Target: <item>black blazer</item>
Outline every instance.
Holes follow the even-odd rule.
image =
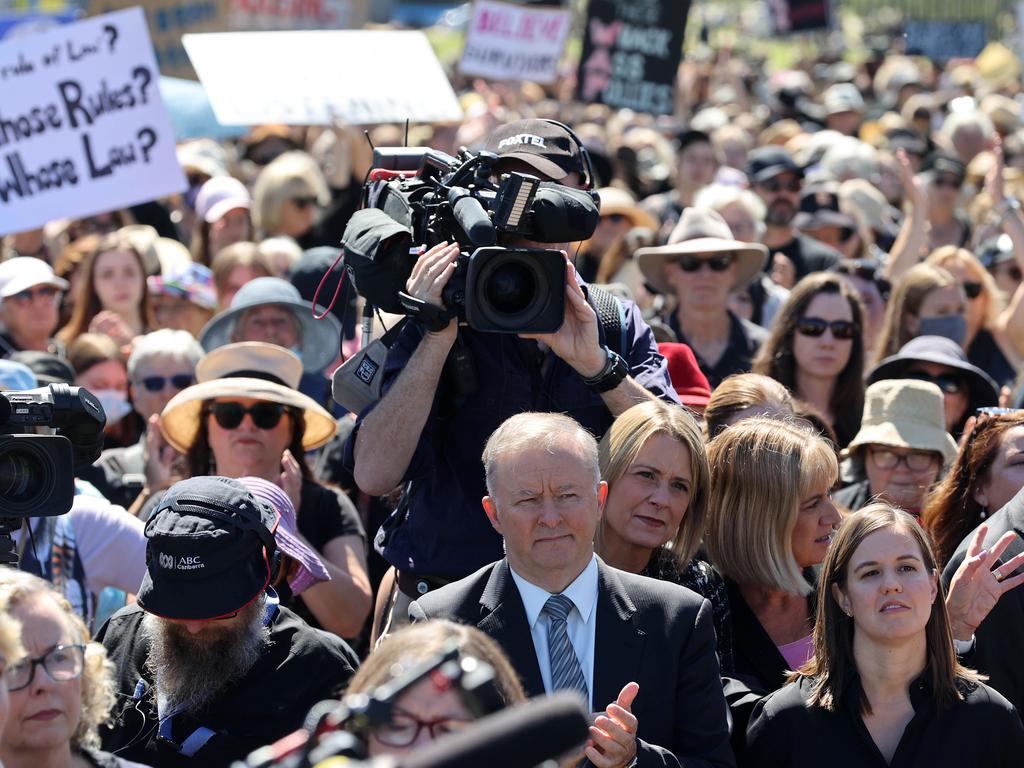
[[[638,720],[637,765],[692,768],[736,765],[730,748],[726,709],[715,648],[711,603],[686,588],[617,570],[599,561],[599,588],[594,657],[593,705],[598,711],[615,701],[624,684],[635,680],[640,688],[632,709]],[[505,559],[426,595],[410,605],[409,614],[413,621],[442,618],[477,627],[500,643],[518,673],[529,696],[544,695],[544,687],[523,603]]]
[[[1024,712],[1024,666],[1021,662],[1021,650],[1024,646],[1024,585],[1003,595],[976,632],[976,645],[969,664],[989,677],[986,683],[1007,698],[1019,712]],[[1024,537],[1024,489],[987,520],[988,531],[984,543],[985,547],[990,547],[1007,531],[1015,531],[1019,537]],[[965,558],[967,548],[975,533],[973,530],[959,546],[944,570],[943,581],[947,590],[954,574]],[[1024,549],[1024,541],[1018,537],[1001,553],[1000,562],[1005,563]]]

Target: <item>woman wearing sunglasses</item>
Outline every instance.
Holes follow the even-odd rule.
[[[901,347],[915,337],[929,335],[944,336],[963,346],[967,330],[966,318],[967,300],[965,291],[956,277],[942,267],[922,262],[907,270],[895,281],[887,307],[881,335],[876,346],[877,359],[881,359],[896,354]]]
[[[278,236],[292,237],[304,249],[329,243],[320,242],[315,230],[322,208],[330,202],[330,194],[326,181],[315,160],[305,152],[293,151],[280,155],[261,171],[254,184],[252,209],[253,221],[261,239]]]
[[[811,404],[823,414],[836,432],[840,447],[844,447],[859,429],[864,394],[863,373],[864,350],[862,332],[863,310],[859,295],[841,276],[828,273],[818,273],[807,277],[797,284],[776,317],[771,334],[754,361],[754,372],[769,376],[783,384],[799,399]]]
[[[99,751],[98,727],[106,720],[115,698],[109,663],[102,645],[90,641],[87,629],[65,598],[40,578],[17,570],[5,568],[0,571],[0,602],[6,602],[9,615],[19,622],[25,655],[9,660],[3,675],[9,698],[9,714],[0,739],[0,759],[6,768],[70,767],[125,768],[138,765]]]
[[[679,342],[689,344],[713,390],[727,375],[749,371],[755,354],[767,335],[765,330],[733,313],[728,307],[730,293],[752,281],[764,268],[769,253],[763,245],[735,240],[725,220],[715,211],[691,207],[686,209],[665,246],[639,249],[635,257],[647,283],[659,292],[676,300],[676,309],[666,318]]]
[[[236,478],[255,476],[283,487],[297,512],[298,533],[320,556],[332,579],[310,587],[292,602],[283,594],[282,600],[313,624],[348,638],[357,636],[370,609],[370,589],[365,560],[365,537],[356,510],[344,495],[315,481],[304,457],[307,452],[323,446],[335,433],[335,421],[323,407],[296,389],[303,370],[299,358],[284,348],[261,342],[242,342],[226,345],[207,354],[196,367],[197,384],[177,394],[162,411],[160,425],[167,442],[184,455],[185,477],[216,474]]]

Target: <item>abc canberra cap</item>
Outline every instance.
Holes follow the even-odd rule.
[[[223,477],[196,477],[176,483],[167,490],[145,529],[147,540],[147,568],[138,595],[138,603],[148,612],[168,619],[199,620],[221,617],[240,610],[259,596],[272,579],[272,559],[276,548],[274,534],[280,517],[270,506],[260,501],[239,481]]]

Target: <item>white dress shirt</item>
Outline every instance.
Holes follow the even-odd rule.
[[[596,631],[596,606],[598,594],[598,561],[595,554],[588,565],[572,583],[561,593],[572,601],[574,606],[567,618],[567,632],[580,664],[588,689],[590,710],[594,708],[593,696],[595,635]],[[510,571],[523,601],[544,686],[546,693],[552,693],[552,677],[548,646],[548,618],[541,613],[552,593],[529,582],[510,567]],[[606,706],[611,702],[603,702],[600,707]]]

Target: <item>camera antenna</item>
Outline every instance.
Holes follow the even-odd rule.
[[[404,147],[409,147],[409,133],[410,121],[408,116],[405,121]]]
[[[374,151],[377,149],[373,143],[368,130],[364,129],[364,136],[372,150]]]

